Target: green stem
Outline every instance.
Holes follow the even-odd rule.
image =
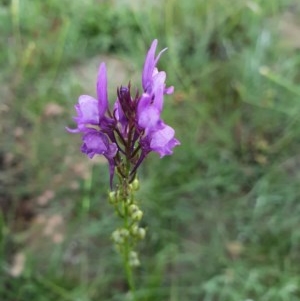
[[[136,300],[135,295],[135,288],[133,274],[133,269],[130,263],[131,242],[129,237],[127,237],[125,241],[123,256],[124,267],[129,288],[130,291],[132,295],[132,300],[134,301]],[[124,228],[130,231],[130,225],[128,217],[129,217],[129,205],[127,201],[129,197],[129,184],[128,179],[123,180],[122,191],[124,199],[123,201],[124,211],[123,209],[124,215]],[[126,169],[129,170],[129,168]]]
[[[132,297],[133,301],[135,300],[135,287],[134,283],[132,266],[130,264],[129,260],[131,248],[129,239],[127,238],[125,243],[124,258],[124,264],[126,275],[127,280],[130,291],[132,293]],[[127,214],[125,214],[124,225],[127,230],[128,228],[128,223]]]

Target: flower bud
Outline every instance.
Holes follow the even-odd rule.
[[[117,190],[116,195],[116,197],[117,201],[121,201],[122,199],[122,195],[120,190]]]
[[[129,231],[127,229],[123,228],[119,230],[120,236],[125,238],[126,237],[130,236],[129,235]]]
[[[136,177],[131,184],[132,190],[136,191],[139,190],[140,184],[139,186],[139,181]]]
[[[117,230],[115,230],[112,234],[112,239],[114,242],[114,243],[118,244],[122,244],[124,241],[123,237],[120,234],[120,232],[118,228]]]
[[[132,235],[137,236],[138,236],[139,230],[139,228],[137,224],[134,224],[131,229],[131,231]]]
[[[131,204],[129,207],[129,213],[132,214],[137,211],[139,210],[138,206],[134,204]]]
[[[112,235],[112,240],[117,244],[123,244],[126,237],[127,238],[129,235],[129,231],[127,229],[121,228],[123,229],[118,229],[113,232]]]
[[[133,259],[135,260],[131,260],[130,259],[129,264],[131,267],[136,267],[140,266],[140,261],[137,259]]]
[[[116,192],[115,191],[111,191],[110,193],[109,191],[108,199],[109,197],[109,201],[111,204],[115,204],[117,201]]]
[[[140,261],[139,261],[137,253],[133,251],[131,251],[129,255],[129,265],[133,267],[139,266],[140,265]]]
[[[135,211],[131,214],[131,218],[135,221],[140,221],[142,219],[143,213],[141,210],[137,210]]]
[[[146,230],[143,228],[138,228],[138,233],[137,234],[138,238],[142,240],[143,239],[144,239],[146,234]]]
[[[141,240],[145,238],[146,232],[146,230],[145,229],[140,227],[136,224],[134,224],[131,229],[131,234],[136,238]]]

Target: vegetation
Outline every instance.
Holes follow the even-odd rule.
[[[109,74],[109,86],[126,85],[131,78],[133,86],[141,87],[139,75],[146,51],[154,38],[158,38],[160,48],[169,47],[159,65],[168,74],[167,83],[176,87],[174,96],[166,98],[163,118],[176,129],[176,136],[182,144],[176,148],[173,156],[160,159],[155,155],[148,157],[142,169],[139,196],[143,210],[147,237],[140,250],[142,264],[137,277],[137,296],[140,301],[183,300],[226,301],[256,300],[265,301],[295,301],[300,299],[300,223],[299,158],[300,136],[300,89],[297,84],[300,78],[299,34],[293,37],[294,30],[300,32],[300,5],[290,0],[234,0],[190,1],[168,0],[161,3],[142,5],[137,1],[136,5],[120,1],[2,0],[0,4],[0,76],[1,80],[0,93],[0,207],[0,301],[128,300],[126,282],[120,272],[121,262],[113,250],[110,236],[118,221],[106,200],[109,178],[105,161],[100,158],[90,161],[79,152],[80,137],[65,132],[65,126],[72,126],[73,106],[81,93],[93,94],[98,65],[105,59],[110,73],[115,66],[115,74]],[[113,100],[116,91],[110,91]]]

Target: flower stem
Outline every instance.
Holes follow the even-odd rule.
[[[123,261],[128,285],[130,292],[132,295],[132,301],[135,301],[135,289],[133,273],[133,268],[130,262],[130,257],[132,249],[132,245],[131,240],[129,235],[125,240],[123,254]],[[122,186],[121,184],[122,189],[123,201],[124,223],[124,228],[130,232],[129,208],[129,207],[132,196],[130,192],[128,176],[129,172],[129,166],[127,166],[127,177],[122,179]]]
[[[131,164],[129,156],[124,162],[121,162],[117,169],[119,183],[116,191],[110,192],[109,197],[109,201],[115,208],[117,215],[123,220],[122,226],[117,228],[112,234],[112,238],[118,251],[122,258],[126,280],[128,287],[128,292],[130,295],[130,301],[136,301],[134,275],[134,268],[140,265],[138,254],[135,250],[136,245],[138,241],[144,239],[146,232],[144,228],[139,225],[142,218],[143,214],[138,205],[138,203],[135,199],[135,193],[139,188],[139,183],[138,179],[133,177],[130,171],[131,169]]]
[[[129,238],[127,238],[125,242],[123,258],[125,271],[128,285],[129,287],[129,289],[132,295],[132,300],[135,301],[135,287],[134,283],[133,272],[132,267],[130,263],[130,257],[131,247]],[[128,206],[129,205],[125,204],[126,210],[125,208],[124,221],[124,228],[129,230],[128,215]]]

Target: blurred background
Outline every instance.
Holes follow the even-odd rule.
[[[175,149],[173,156],[161,159],[154,153],[148,157],[139,174],[141,185],[139,196],[144,214],[144,226],[148,228],[147,238],[140,246],[142,266],[137,270],[137,295],[139,301],[183,300],[226,301],[289,301],[300,300],[300,118],[300,3],[296,0],[198,0],[134,1],[0,0],[0,245],[0,301],[65,301],[126,300],[127,289],[119,257],[113,250],[110,235],[119,223],[106,199],[109,184],[107,163],[101,157],[90,160],[80,153],[81,136],[67,133],[64,126],[73,127],[74,106],[80,94],[96,95],[95,87],[98,65],[105,60],[108,69],[110,101],[116,100],[116,86],[126,85],[130,79],[133,87],[141,88],[141,72],[146,52],[154,38],[159,39],[159,49],[168,48],[159,62],[159,70],[167,70],[167,85],[175,85],[175,95],[165,97],[164,121],[174,127],[181,145]]]

